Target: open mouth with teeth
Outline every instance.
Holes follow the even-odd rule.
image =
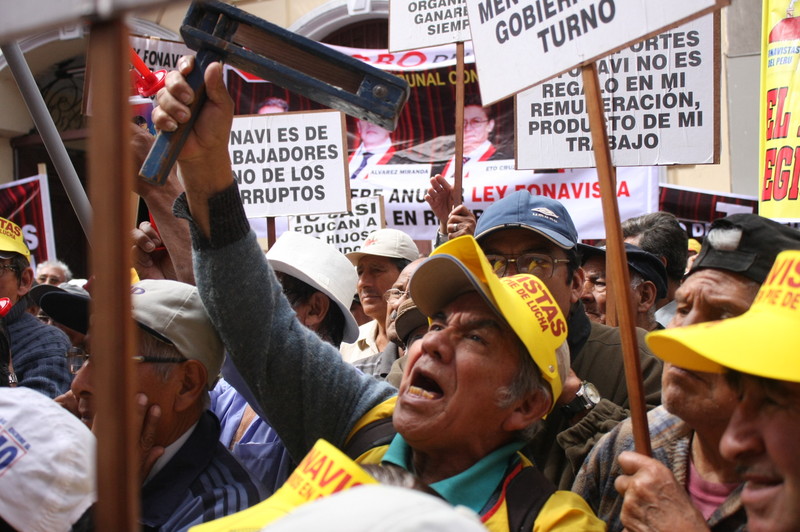
[[[419,373],[417,373],[413,378],[407,392],[410,395],[427,399],[437,399],[443,397],[443,391],[437,382],[430,377]]]

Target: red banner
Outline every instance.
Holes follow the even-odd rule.
[[[32,267],[41,262],[56,257],[47,175],[39,175],[0,185],[0,216],[12,221],[21,227],[26,243],[31,251],[31,263]]]
[[[756,197],[732,194],[726,194],[670,185],[661,185],[659,196],[659,209],[674,214],[680,221],[691,238],[701,238],[705,236],[712,221],[736,213],[758,213],[758,202]]]

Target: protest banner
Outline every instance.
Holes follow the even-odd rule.
[[[190,532],[226,532],[252,530],[260,530],[300,506],[361,485],[378,484],[377,480],[341,451],[323,439],[319,439],[308,453],[298,464],[285,483],[268,498],[245,510],[191,527]]]
[[[467,0],[469,18],[480,83],[480,90],[484,103],[492,103],[580,65],[585,65],[631,44],[688,21],[728,3],[724,0],[675,0],[668,2],[654,2],[650,0],[593,0],[589,2],[538,0],[520,3],[503,0]]]
[[[669,212],[675,215],[690,237],[698,239],[705,237],[713,220],[733,214],[744,213],[758,213],[758,198],[754,196],[715,192],[682,186],[661,184],[659,195],[659,210]]]
[[[411,97],[400,114],[397,129],[385,133],[392,148],[389,160],[384,160],[385,151],[378,152],[369,162],[368,169],[384,164],[429,164],[432,174],[440,172],[454,159],[456,126],[453,119],[455,115],[456,71],[456,45],[449,45],[428,49],[394,53],[384,50],[336,47],[337,50],[403,77],[411,88]],[[260,104],[269,98],[280,98],[286,102],[290,111],[304,111],[320,109],[319,105],[273,84],[256,78],[235,68],[226,67],[225,74],[226,84],[235,104],[235,115],[255,114]],[[513,160],[514,130],[513,99],[509,98],[488,108],[493,120],[492,127],[485,127],[482,132],[493,147],[492,160],[501,159]],[[478,97],[477,77],[472,60],[469,43],[465,43],[465,95],[467,99]],[[347,116],[348,152],[354,158],[363,143],[356,119]],[[367,179],[369,172],[362,172],[357,179]],[[355,160],[351,164],[354,170],[360,166]],[[468,175],[469,163],[464,167],[464,175]]]
[[[800,202],[798,198],[800,175],[800,133],[797,124],[792,122],[792,116],[800,114],[800,96],[798,91],[800,76],[797,72],[800,55],[800,17],[794,17],[794,0],[765,0],[763,4],[761,68],[761,90],[760,129],[762,133],[760,152],[760,166],[762,173],[760,180],[759,205],[762,216],[783,221],[800,220]]]
[[[390,2],[389,31],[389,50],[392,52],[456,42],[455,103],[454,123],[455,133],[455,141],[453,163],[453,193],[450,207],[460,204],[462,191],[463,166],[466,159],[464,155],[464,133],[471,121],[465,119],[465,58],[466,54],[464,42],[471,38],[465,0],[395,0]]]
[[[32,267],[39,263],[56,257],[54,232],[52,222],[48,181],[46,175],[39,175],[0,185],[0,217],[8,219],[15,223],[21,228],[27,245],[31,252],[30,260]]]
[[[433,240],[438,222],[424,199],[432,174],[444,173],[454,154],[453,100],[455,92],[455,45],[444,45],[434,48],[396,53],[383,50],[337,47],[341,51],[404,77],[412,87],[412,96],[401,114],[398,127],[390,136],[392,151],[387,160],[370,163],[363,175],[349,181],[353,200],[378,194],[385,196],[385,226],[405,231],[416,240]],[[468,161],[464,166],[464,198],[466,206],[479,212],[502,194],[524,186],[533,193],[545,194],[564,202],[579,227],[581,238],[590,239],[604,238],[596,171],[592,169],[560,172],[516,171],[513,155],[514,133],[513,98],[508,98],[489,107],[493,127],[486,137],[491,145],[491,154]],[[292,111],[318,109],[317,105],[270,83],[230,67],[226,67],[226,83],[234,101],[236,114],[253,114],[261,101],[276,96],[286,101]],[[657,169],[644,167],[620,171],[620,185],[628,188],[619,197],[621,210],[626,218],[657,210]],[[356,121],[348,118],[349,151],[354,158],[361,143]],[[466,73],[468,95],[477,96],[477,76],[471,64]],[[279,217],[276,221],[278,237],[286,228]],[[470,43],[466,43],[466,60],[471,62]],[[351,164],[352,171],[359,166],[354,160]]]
[[[353,198],[351,202],[352,206],[352,212],[339,214],[291,216],[288,220],[288,230],[298,232],[318,238],[337,248],[341,253],[348,253],[358,251],[363,243],[371,232],[385,227],[385,214],[383,196],[376,196]]]
[[[229,148],[234,176],[239,185],[241,197],[247,216],[253,218],[269,216],[346,212],[350,209],[346,161],[344,153],[345,139],[344,115],[337,111],[304,112],[235,117],[230,136]]]
[[[515,171],[513,161],[481,162],[464,182],[464,205],[478,216],[493,202],[521,189],[556,199],[565,205],[575,223],[579,238],[587,240],[604,239],[605,235],[601,214],[601,200],[597,171],[593,169],[578,169],[555,173],[534,173],[530,171]],[[365,181],[351,182],[353,199],[379,194],[385,197],[386,226],[404,231],[417,241],[434,239],[439,222],[425,200],[428,184],[425,178],[404,176],[390,171],[404,166],[389,166],[382,168],[388,172]],[[617,196],[623,218],[627,218],[655,211],[658,207],[658,169],[651,167],[621,169],[618,173]]]
[[[717,163],[719,158],[718,87],[719,34],[716,14],[710,14],[595,61],[601,85],[612,159],[614,166],[632,166]],[[573,69],[516,95],[516,150],[517,168],[524,169],[564,167],[579,168],[595,166],[580,69]]]
[[[431,47],[449,43],[462,42],[470,40],[469,20],[467,15],[466,0],[389,0],[389,48],[391,52]]]

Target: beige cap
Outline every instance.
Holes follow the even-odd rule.
[[[181,355],[188,359],[200,361],[206,368],[208,373],[208,388],[212,389],[218,377],[224,358],[224,346],[203,305],[198,292],[194,286],[171,280],[143,280],[131,286],[132,315],[134,319],[152,335],[173,345]]]
[[[413,240],[410,236],[403,232],[395,229],[380,229],[369,234],[362,245],[360,251],[348,253],[346,256],[352,264],[357,266],[360,259],[366,255],[404,259],[411,261],[418,259],[420,255],[417,247]]]

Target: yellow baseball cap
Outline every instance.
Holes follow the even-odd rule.
[[[14,253],[18,253],[22,255],[30,261],[30,251],[25,242],[21,228],[13,222],[4,218],[0,218],[0,258],[5,259],[12,259]]]
[[[552,390],[554,405],[561,392],[565,375],[560,374],[556,350],[562,345],[567,335],[567,323],[553,296],[542,281],[534,275],[524,274],[501,278],[496,275],[477,242],[472,236],[467,235],[449,241],[437,248],[425,262],[419,267],[410,280],[411,298],[426,316],[431,316],[457,297],[468,292],[477,291],[484,299],[509,325],[523,343]],[[562,367],[569,367],[568,361],[562,361]]]
[[[247,530],[259,530],[276,520],[288,514],[296,508],[309,502],[361,485],[378,483],[378,481],[342,452],[325,440],[319,439],[282,486],[271,496],[260,503],[240,512],[190,528],[189,532],[239,532]]]
[[[647,344],[656,355],[670,363],[689,370],[720,373],[729,368],[740,372],[777,380],[800,382],[800,357],[791,336],[800,326],[800,250],[780,252],[749,310],[739,317],[649,333],[646,337]]]

